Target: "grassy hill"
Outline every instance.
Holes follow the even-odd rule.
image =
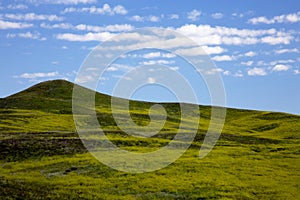
[[[21,92],[0,100],[0,165],[0,197],[4,199],[69,199],[73,198],[90,199],[221,199],[299,199],[300,167],[300,116],[283,113],[233,109],[227,109],[227,116],[223,131],[219,140],[213,151],[203,159],[198,158],[199,150],[210,120],[210,106],[199,106],[200,113],[199,130],[192,145],[180,159],[163,169],[154,172],[141,174],[131,174],[114,170],[98,162],[84,147],[76,132],[72,115],[72,97],[73,83],[62,80],[55,80],[37,84]],[[180,109],[177,103],[162,103],[168,114],[167,120],[163,128],[158,134],[146,139],[130,136],[123,132],[117,127],[111,112],[110,103],[111,97],[103,94],[97,93],[95,98],[98,121],[111,141],[121,148],[138,152],[149,152],[168,144],[177,132],[180,121]],[[130,101],[130,113],[134,122],[140,125],[146,125],[150,122],[148,112],[153,103],[146,102]],[[183,126],[188,134],[189,126],[189,121],[184,121]],[[117,114],[123,114],[125,110],[119,109]],[[82,88],[85,92],[89,90]]]

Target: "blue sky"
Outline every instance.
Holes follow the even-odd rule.
[[[169,28],[191,38],[201,46],[216,64],[217,70],[222,76],[226,90],[227,106],[241,108],[278,111],[300,114],[300,4],[296,1],[257,1],[188,1],[154,0],[150,1],[142,0],[103,1],[97,0],[26,0],[22,1],[14,0],[12,1],[0,1],[0,56],[1,80],[0,97],[5,97],[41,81],[61,78],[74,81],[78,70],[85,58],[95,46],[117,34],[144,27],[156,27]],[[176,70],[185,70],[185,65],[171,56],[164,56],[167,52],[146,51],[139,54],[137,62],[147,64],[160,62],[169,66]],[[174,100],[163,90],[148,87],[149,91],[142,91],[135,95],[137,99],[165,101]],[[209,100],[199,98],[199,104],[209,104]],[[110,89],[103,86],[100,92],[110,93]],[[112,66],[111,71],[117,70],[119,65]],[[107,83],[112,83],[112,79],[106,79]]]

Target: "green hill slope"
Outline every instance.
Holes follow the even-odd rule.
[[[15,199],[76,199],[80,198],[87,199],[259,199],[295,199],[300,196],[299,190],[300,172],[300,116],[283,113],[234,109],[227,109],[227,116],[221,136],[213,150],[208,156],[200,160],[198,154],[204,137],[210,121],[210,106],[199,106],[200,116],[199,129],[192,145],[182,157],[172,164],[165,168],[155,172],[143,174],[131,174],[114,170],[100,163],[89,154],[79,138],[75,128],[72,113],[72,92],[74,84],[63,80],[55,80],[37,84],[21,92],[0,100],[0,163],[2,167],[0,171],[0,198]],[[111,97],[97,92],[96,97],[96,110],[99,123],[110,140],[120,148],[141,153],[154,151],[168,144],[177,133],[180,122],[180,108],[178,103],[161,103],[168,115],[166,122],[159,133],[149,138],[142,138],[130,136],[119,129],[111,112],[110,101]],[[148,102],[130,101],[130,113],[133,121],[140,126],[146,125],[150,122],[149,109],[153,103]],[[189,134],[189,125],[192,118],[182,122],[183,132]],[[126,111],[121,107],[115,112],[121,117]],[[95,144],[93,138],[86,144]],[[81,88],[86,92],[92,92],[86,89]]]
[[[38,110],[50,112],[55,113],[59,112],[60,113],[72,113],[72,95],[74,84],[70,82],[63,80],[51,80],[53,81],[48,81],[40,83],[20,92],[0,100],[0,108],[24,109],[33,110]],[[97,93],[97,99],[101,99],[102,102],[107,102],[110,98],[109,96]],[[81,88],[85,91],[90,91],[87,89]]]

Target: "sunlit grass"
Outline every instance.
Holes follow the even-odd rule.
[[[198,132],[191,146],[177,161],[158,171],[139,174],[133,174],[117,171],[101,163],[88,153],[75,130],[71,108],[70,85],[65,86],[59,81],[55,90],[58,96],[53,95],[48,87],[54,87],[49,83],[14,96],[10,99],[0,100],[0,144],[1,148],[0,161],[0,197],[5,199],[159,199],[297,199],[300,195],[300,145],[299,141],[300,129],[300,117],[289,114],[243,110],[227,109],[227,118],[220,138],[213,150],[204,159],[199,159],[199,151],[210,121],[210,107],[200,106],[200,118]],[[158,134],[148,138],[134,137],[124,132],[117,126],[111,113],[110,102],[108,96],[96,96],[97,102],[96,110],[99,123],[107,136],[114,144],[123,149],[140,153],[154,151],[168,144],[178,131],[180,120],[180,109],[178,104],[162,104],[166,109],[168,116],[163,128]],[[149,109],[152,104],[144,102],[131,102],[131,116],[136,124],[146,126],[149,122]],[[190,134],[189,124],[195,119],[189,118],[183,122],[183,133]],[[91,135],[87,140],[88,145],[102,140],[96,135]],[[124,115],[127,111],[118,108],[116,114]]]

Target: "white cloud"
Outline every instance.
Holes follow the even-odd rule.
[[[58,34],[57,33],[56,38],[60,40],[75,41],[81,42],[94,41],[104,41],[114,36],[115,35],[109,32],[93,33],[90,32],[82,35],[69,33]]]
[[[131,17],[128,19],[132,21],[140,22],[144,21],[144,18],[138,15],[135,15]]]
[[[154,64],[165,65],[172,64],[175,62],[173,61],[165,60],[159,59],[161,60],[152,60],[140,62],[140,64],[145,65],[156,65]]]
[[[57,21],[61,21],[65,18],[55,15],[47,15],[31,13],[26,13],[28,14],[5,14],[4,16],[9,19],[18,20],[24,20],[29,21],[40,20]]]
[[[160,19],[160,17],[151,15],[152,16],[143,16],[135,15],[128,18],[128,19],[132,21],[139,22],[149,21],[152,22],[158,22]]]
[[[21,29],[33,27],[33,24],[23,23],[14,22],[4,21],[0,19],[0,29]]]
[[[270,62],[270,65],[275,65],[279,63],[281,64],[294,63],[295,61],[296,60],[288,59],[286,60],[278,60]]]
[[[54,24],[52,25],[46,23],[42,23],[39,25],[43,28],[50,29],[60,28],[58,29],[70,29],[82,31],[102,32],[104,31],[115,32],[120,32],[133,30],[134,28],[132,25],[128,24],[118,24],[103,26],[96,26],[83,24],[75,25],[75,26],[71,24],[67,23]]]
[[[23,10],[28,9],[28,6],[23,4],[10,4],[6,7],[9,9],[18,10]]]
[[[272,69],[272,71],[286,71],[290,69],[290,66],[281,64],[279,64],[275,65]]]
[[[147,59],[154,58],[162,57],[165,58],[171,58],[175,57],[175,55],[170,53],[153,52],[152,52],[142,55],[142,57]]]
[[[202,46],[203,50],[208,54],[210,55],[214,54],[218,54],[222,53],[226,51],[225,49],[219,46]]]
[[[261,68],[255,68],[257,67],[250,69],[249,68],[247,72],[249,76],[264,76],[268,74],[266,72],[265,69]]]
[[[135,28],[132,25],[128,24],[119,24],[104,26],[94,26],[82,24],[78,24],[80,25],[75,26],[75,29],[80,30],[90,31],[97,32],[107,31],[114,32],[120,32],[133,30]]]
[[[248,22],[252,24],[258,24],[262,23],[266,24],[283,23],[295,23],[300,21],[300,12],[298,12],[296,13],[287,14],[276,16],[272,17],[274,18],[269,19],[264,16],[257,17],[255,18],[251,18]]]
[[[168,67],[172,70],[177,71],[179,70],[179,67]]]
[[[25,32],[27,33],[17,33],[19,34],[9,33],[7,34],[7,38],[13,38],[17,37],[29,39],[39,40],[43,41],[47,40],[46,37],[42,37],[40,33],[38,32],[33,32],[35,33],[29,32]]]
[[[289,44],[290,42],[293,38],[293,37],[289,35],[284,35],[286,36],[268,36],[261,38],[261,42],[264,43],[271,44],[269,45],[285,44]]]
[[[59,63],[59,61],[52,61],[51,64],[56,65],[60,64]]]
[[[80,13],[88,13],[92,14],[109,15],[124,15],[128,13],[128,11],[122,5],[118,5],[114,7],[111,7],[109,4],[105,4],[101,7],[97,7],[93,6],[89,7],[77,8],[73,7],[65,8],[63,12],[61,13],[64,13],[62,14],[75,12]]]
[[[14,76],[14,78],[21,78],[28,79],[43,78],[48,78],[58,76],[59,74],[56,70],[55,72],[41,73],[42,72],[38,73],[24,73],[18,76]]]
[[[268,20],[266,17],[262,16],[260,17],[252,18],[247,22],[254,24],[262,23],[269,24],[274,23],[274,21]]]
[[[212,57],[212,60],[217,61],[231,61],[235,59],[231,56],[227,55],[222,55],[220,56],[216,56]]]
[[[169,19],[179,19],[179,15],[177,14],[170,14],[169,17]]]
[[[156,16],[149,16],[149,21],[154,22],[158,22],[160,18]]]
[[[148,76],[147,83],[152,84],[156,83],[156,79],[153,77],[149,77]]]
[[[243,55],[247,57],[252,57],[256,55],[256,53],[252,51],[250,51],[246,53]]]
[[[211,17],[215,19],[219,19],[223,18],[223,14],[221,13],[214,13],[210,16],[213,16]]]
[[[270,29],[260,29],[256,30],[248,29],[240,29],[228,27],[220,26],[213,27],[209,25],[202,25],[188,24],[180,27],[175,30],[180,33],[189,37],[201,45],[222,45],[220,44],[229,45],[247,45],[261,43],[265,43],[273,45],[276,44],[287,44],[291,42],[294,38],[289,32],[278,31],[274,28]]]
[[[262,60],[260,60],[256,62],[258,63],[255,65],[260,66],[267,66],[271,65]]]
[[[95,3],[98,1],[96,0],[27,0],[31,3],[38,4],[61,4],[70,5],[74,4],[72,5],[83,4],[88,4]]]
[[[202,46],[200,47],[185,48],[181,48],[177,50],[176,49],[176,53],[185,55],[186,56],[191,56],[204,55],[208,54],[210,55],[215,54],[219,54],[227,51],[223,48],[219,46]]]
[[[120,75],[113,75],[112,77],[123,80],[127,80],[128,81],[132,80],[132,78],[128,76]]]
[[[198,19],[201,14],[201,12],[197,10],[193,9],[195,10],[191,10],[193,11],[187,13],[187,18],[192,21],[194,21],[198,20]]]
[[[113,8],[113,12],[116,14],[124,15],[128,13],[128,12],[123,6],[119,5],[118,5]]]
[[[153,52],[145,54],[144,53],[143,58],[154,58],[161,57],[161,53],[159,52]]]
[[[229,76],[231,74],[230,71],[227,70],[222,73],[226,76]]]
[[[224,70],[220,68],[213,68],[213,69],[206,71],[205,70],[205,74],[210,75],[212,75],[223,72]]]
[[[111,66],[107,68],[106,71],[111,71],[109,72],[117,71],[119,69],[117,67]]]
[[[141,54],[129,54],[123,55],[120,57],[125,58],[129,57],[132,58],[143,58],[147,59],[160,58],[172,58],[176,57],[176,55],[171,53],[154,52],[149,52],[151,53]]]
[[[88,75],[80,75],[76,77],[76,82],[80,83],[84,83],[94,81],[96,78],[94,76]]]
[[[243,77],[244,76],[242,72],[243,71],[238,70],[240,71],[238,71],[232,75],[235,77]]]
[[[173,58],[177,56],[171,53],[163,53],[160,55],[164,58]]]
[[[232,15],[233,17],[237,17],[241,18],[245,16],[244,15],[243,13],[233,13]]]
[[[241,62],[241,65],[250,66],[252,66],[254,62],[252,61],[248,61],[246,62]]]
[[[300,74],[300,70],[297,69],[293,71],[295,75]]]
[[[109,70],[107,71],[116,71],[118,70],[129,71],[131,70],[135,67],[127,65],[123,64],[113,64],[108,68]]]
[[[51,25],[46,23],[42,23],[41,22],[40,27],[47,29],[53,29],[57,28],[62,29],[72,29],[73,27],[73,25],[68,23],[64,23],[56,24]]]
[[[277,54],[290,53],[299,53],[299,50],[296,48],[292,48],[294,49],[283,49],[275,50],[276,55]]]

